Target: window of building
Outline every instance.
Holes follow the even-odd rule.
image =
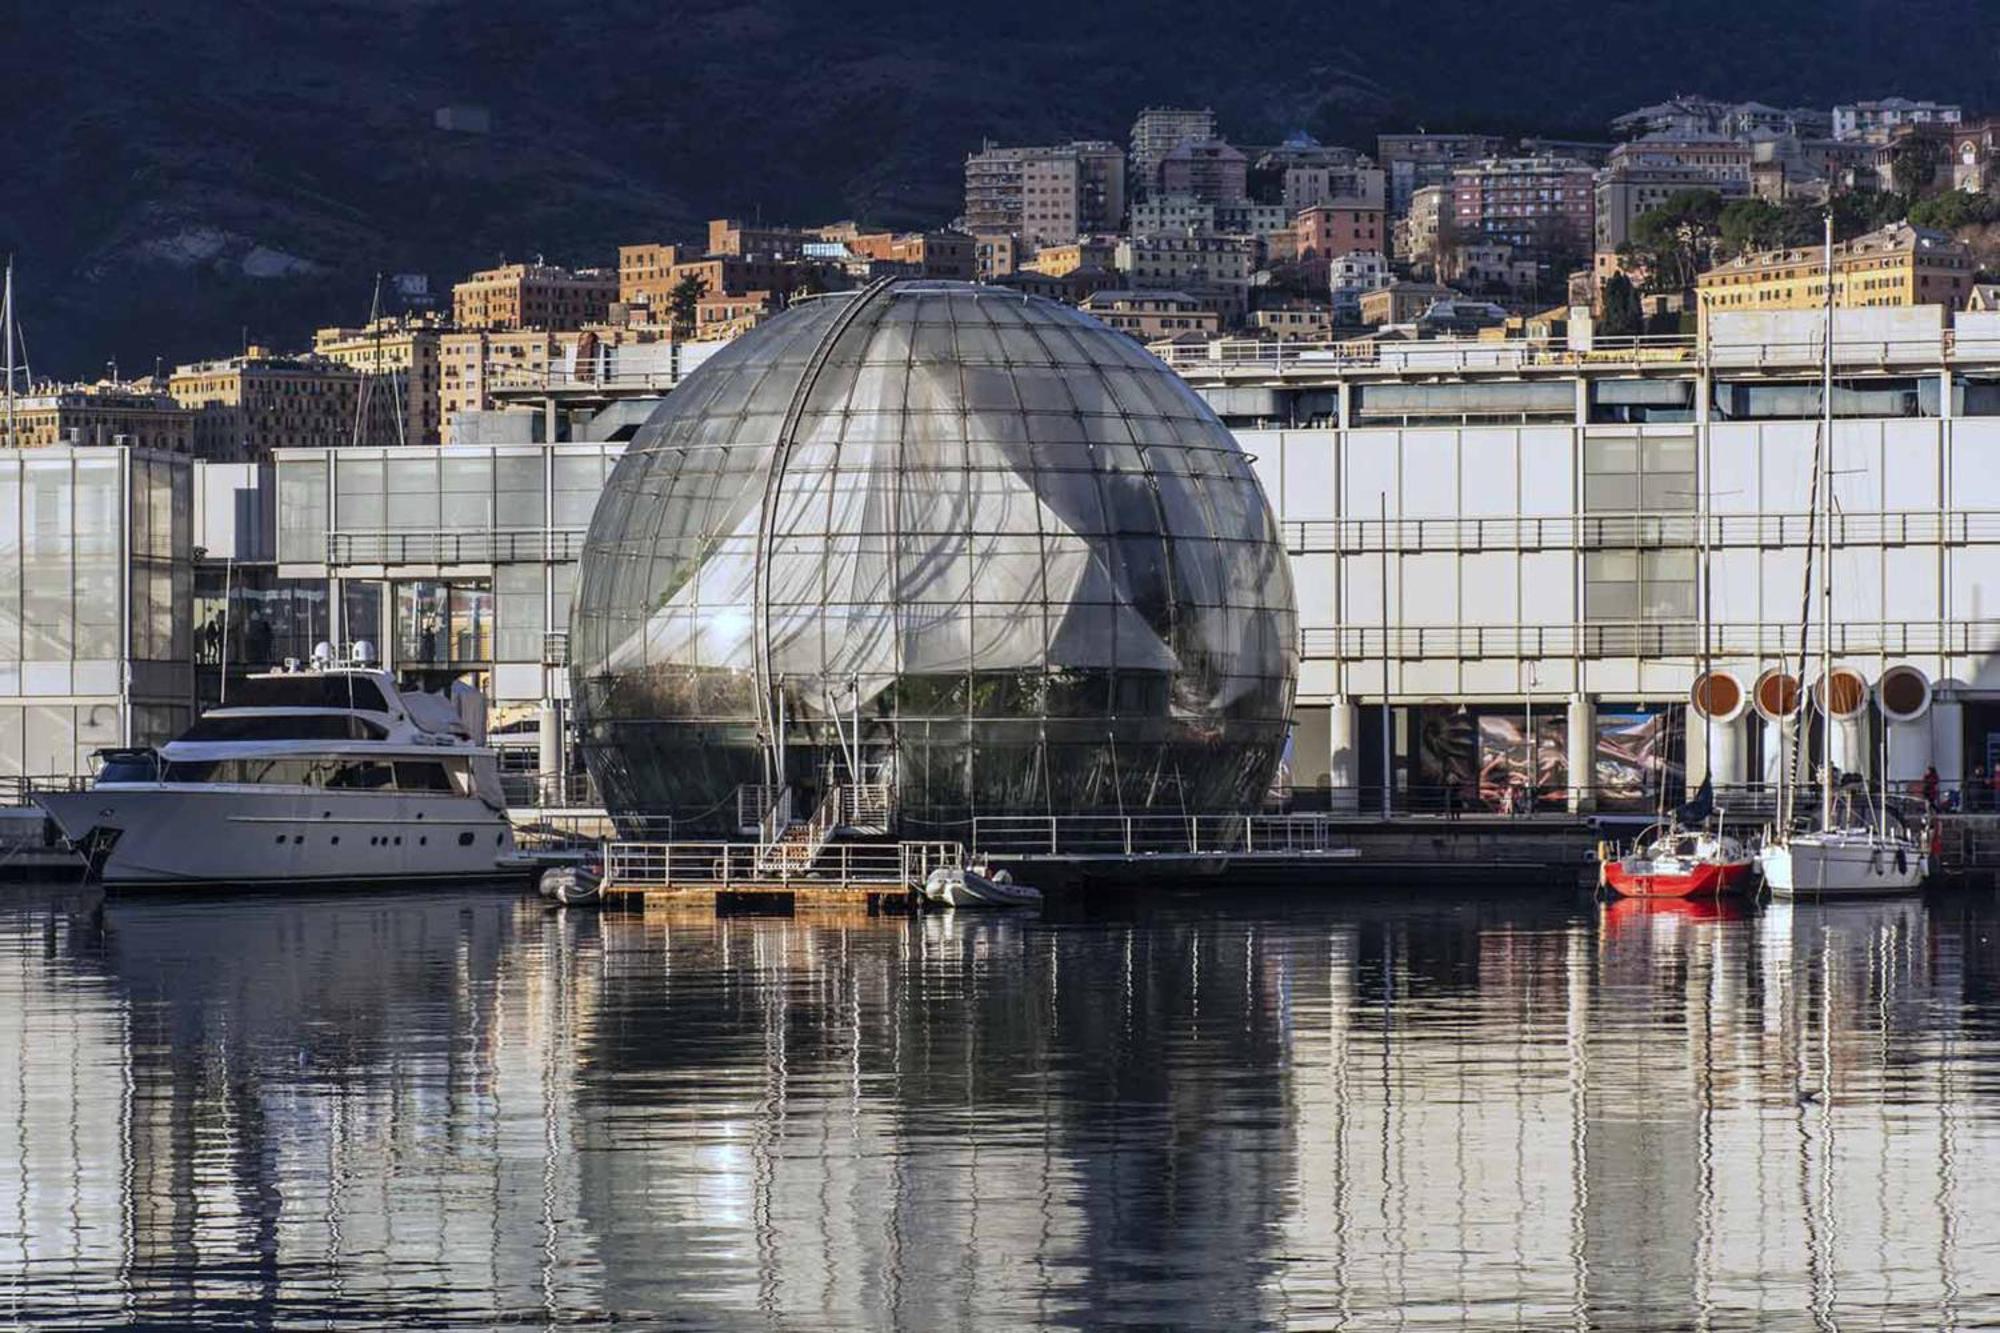
[[[1833,388],[1832,414],[1836,417],[1901,418],[1927,418],[1939,416],[1941,387],[1938,376],[1883,377],[1836,379]],[[1789,381],[1718,381],[1714,384],[1712,410],[1719,420],[1806,420],[1822,415],[1822,382],[1813,379]]]
[[[1585,512],[1615,513],[1688,511],[1697,508],[1697,446],[1693,434],[1666,435],[1591,434],[1583,444]]]

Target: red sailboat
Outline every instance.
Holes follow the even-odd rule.
[[[1751,852],[1736,838],[1718,833],[1670,827],[1640,838],[1625,856],[1606,856],[1600,863],[1600,883],[1620,896],[1674,898],[1727,895],[1744,891],[1750,883],[1755,862]]]

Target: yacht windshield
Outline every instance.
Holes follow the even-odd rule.
[[[290,675],[251,677],[232,684],[227,704],[232,707],[358,709],[377,712],[389,712],[388,705],[376,683],[365,676],[336,674],[332,675]]]
[[[236,716],[211,714],[200,719],[180,739],[187,741],[246,741],[347,739],[354,740],[383,740],[388,733],[382,726],[352,714],[317,713],[307,714]]]

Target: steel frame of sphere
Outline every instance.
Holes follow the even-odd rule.
[[[614,815],[671,814],[686,828],[733,825],[733,794],[744,783],[820,791],[830,782],[886,784],[903,828],[945,827],[975,815],[1250,812],[1262,802],[1286,743],[1297,673],[1296,614],[1288,560],[1252,462],[1206,404],[1145,348],[1070,307],[966,284],[900,280],[798,304],[713,356],[653,413],[612,474],[582,550],[574,624],[573,691],[587,761]]]

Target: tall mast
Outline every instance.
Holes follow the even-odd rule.
[[[1833,827],[1833,697],[1831,636],[1833,620],[1831,523],[1832,519],[1833,371],[1835,302],[1834,295],[1834,222],[1830,206],[1824,220],[1825,331],[1823,368],[1821,440],[1816,459],[1820,505],[1820,571],[1822,655],[1821,690],[1822,737],[1821,792],[1821,826],[1824,831]]]
[[[13,262],[10,254],[5,265],[4,289],[0,291],[0,345],[4,345],[4,373],[5,377],[4,408],[5,442],[8,448],[16,445],[15,424],[15,350],[13,284]]]

